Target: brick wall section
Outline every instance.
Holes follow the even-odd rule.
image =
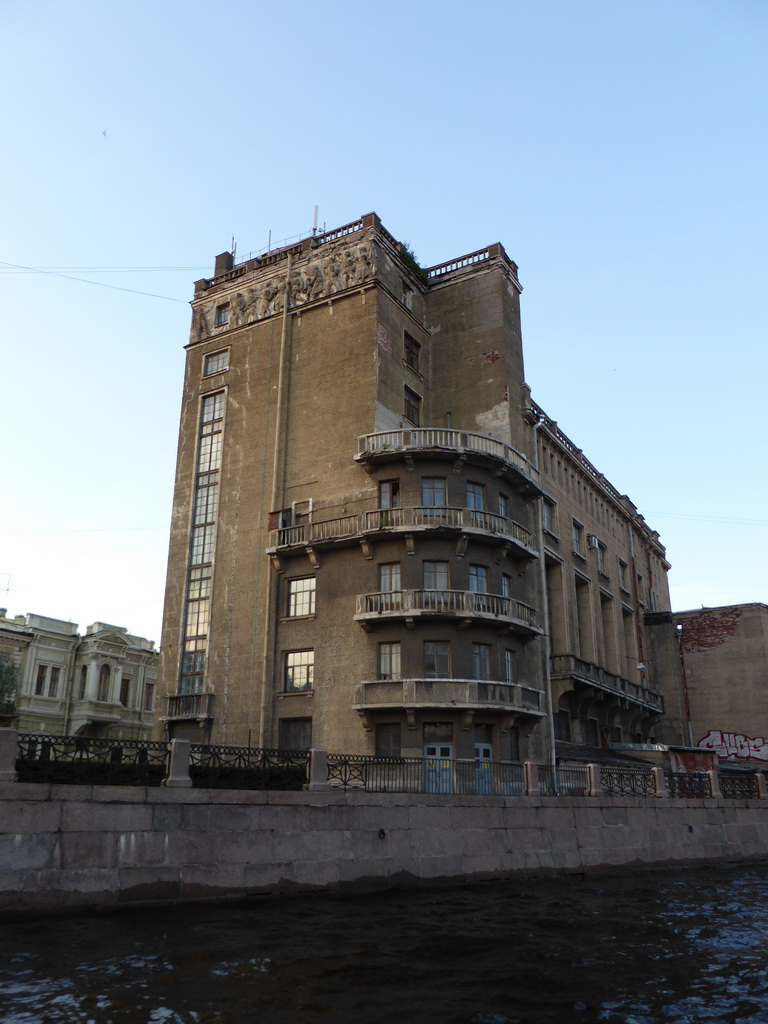
[[[623,799],[463,797],[350,793],[261,793],[109,787],[89,788],[8,783],[0,786],[0,911],[3,915],[242,897],[262,893],[285,893],[317,888],[382,887],[442,880],[477,880],[561,872],[577,873],[724,860],[764,859],[768,850],[768,807],[756,801]]]
[[[698,653],[721,646],[734,636],[743,611],[739,606],[721,609],[706,609],[698,613],[686,613],[681,643],[685,654]]]

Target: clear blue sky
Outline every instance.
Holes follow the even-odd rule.
[[[2,501],[0,505],[0,604],[87,624],[102,619],[159,641],[181,385],[193,279],[212,274],[214,256],[236,241],[241,255],[310,229],[314,204],[329,229],[375,209],[391,233],[411,244],[422,264],[435,264],[500,240],[521,268],[526,371],[535,398],[619,489],[629,494],[668,547],[673,608],[768,600],[765,533],[768,525],[765,442],[768,118],[768,5],[762,0],[562,0],[331,2],[33,0],[4,6],[0,264],[3,318]]]

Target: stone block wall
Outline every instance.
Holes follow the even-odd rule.
[[[387,887],[442,881],[478,881],[520,874],[579,873],[766,858],[768,854],[768,808],[765,801],[606,798],[474,797],[346,792],[258,792],[40,785],[8,783],[0,785],[0,913],[6,915],[244,897],[322,888]]]

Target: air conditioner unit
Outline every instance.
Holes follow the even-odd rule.
[[[598,538],[594,535],[588,533],[587,538],[588,547],[596,550],[599,546],[599,542]]]

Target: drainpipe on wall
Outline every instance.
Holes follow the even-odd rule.
[[[543,662],[549,736],[549,757],[551,768],[551,783],[554,794],[558,795],[556,765],[555,725],[551,678],[551,650],[546,572],[542,504],[545,498],[541,497],[537,501],[537,530],[539,550],[542,615],[544,630],[542,638],[543,642]],[[533,444],[534,468],[539,471],[538,438],[538,430],[545,422],[545,417],[541,415],[533,427]]]
[[[280,451],[282,439],[282,423],[285,362],[288,334],[290,288],[292,264],[292,253],[288,252],[287,262],[283,317],[281,335],[276,410],[271,511],[276,511],[281,491],[280,484],[281,480]],[[274,618],[278,613],[277,605],[273,609],[271,599],[274,586],[274,569],[270,558],[267,568],[267,575],[263,653],[262,664],[262,690],[259,714],[258,739],[258,747],[264,748],[268,697],[272,694],[268,679],[268,672],[271,648],[274,641]]]

